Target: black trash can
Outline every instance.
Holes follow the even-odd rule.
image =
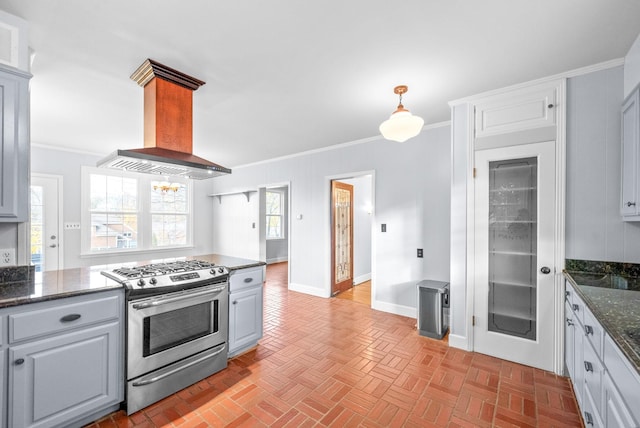
[[[432,338],[442,339],[448,330],[449,324],[449,283],[445,282],[429,280],[422,280],[417,285],[418,303],[417,328],[420,335]]]

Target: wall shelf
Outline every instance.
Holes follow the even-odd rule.
[[[222,196],[227,196],[240,194],[244,194],[247,199],[247,202],[251,201],[250,200],[250,195],[253,193],[257,193],[257,190],[243,190],[245,191],[228,192],[224,193],[210,194],[207,196],[213,197],[217,197],[220,204],[222,203]]]

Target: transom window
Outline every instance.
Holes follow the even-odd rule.
[[[161,176],[137,174],[86,167],[82,167],[83,182],[82,248],[84,254],[92,254],[192,246],[191,224],[191,187],[189,181],[184,179],[170,180]]]

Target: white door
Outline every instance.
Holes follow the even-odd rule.
[[[476,151],[475,219],[474,351],[550,371],[554,370],[555,295],[554,286],[555,212],[556,208],[555,141]]]
[[[32,174],[31,180],[31,261],[36,267],[36,272],[61,269],[61,242],[60,235],[61,231],[60,198],[62,177],[55,176]]]

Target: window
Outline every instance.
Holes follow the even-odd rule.
[[[83,239],[83,254],[90,254],[191,246],[192,241],[191,236],[191,191],[188,180],[165,181],[162,176],[136,174],[83,167]]]
[[[266,239],[284,239],[284,194],[282,191],[266,190]]]

